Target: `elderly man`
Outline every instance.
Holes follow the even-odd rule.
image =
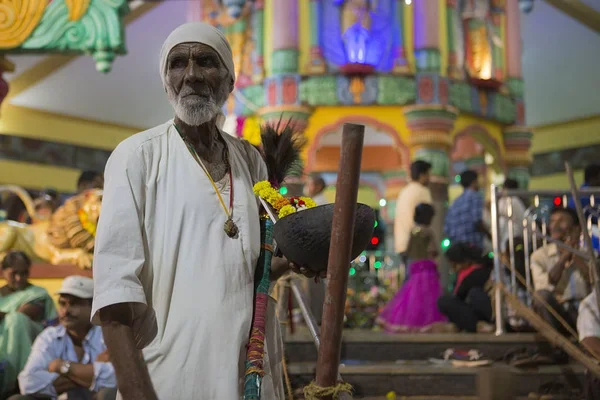
[[[255,181],[267,179],[266,168],[259,153],[249,144],[222,132],[217,126],[221,108],[234,87],[234,68],[230,46],[224,36],[214,27],[201,23],[187,23],[173,31],[163,45],[160,58],[160,73],[167,96],[175,111],[174,120],[128,138],[115,149],[106,166],[103,206],[96,237],[94,261],[95,292],[93,314],[97,312],[118,378],[120,395],[126,399],[240,399],[246,349],[252,319],[255,269],[260,250],[259,208],[252,190]],[[262,383],[263,399],[282,399],[283,393],[280,367],[283,353],[270,339],[275,335],[267,329],[265,372]],[[290,268],[285,259],[275,258],[271,278],[275,279]],[[271,326],[274,330],[278,323],[271,319]],[[274,315],[274,308],[270,308],[269,318]]]

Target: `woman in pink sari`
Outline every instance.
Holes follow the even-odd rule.
[[[411,232],[406,254],[409,261],[409,279],[392,299],[388,303],[378,317],[377,322],[387,331],[392,333],[411,332],[426,332],[433,330],[434,326],[447,320],[437,309],[437,300],[442,293],[437,266],[434,260],[438,253],[436,238],[430,226],[435,213],[433,207],[429,204],[419,204],[415,210],[414,216],[415,226]]]

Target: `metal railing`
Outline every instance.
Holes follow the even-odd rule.
[[[541,200],[545,197],[550,197],[554,206],[567,207],[571,196],[568,189],[562,190],[539,190],[535,191],[521,190],[501,190],[497,185],[491,185],[491,218],[492,242],[494,258],[494,279],[498,282],[503,281],[504,267],[501,257],[501,249],[504,245],[500,243],[500,222],[502,218],[506,219],[506,227],[508,238],[509,265],[507,266],[510,272],[510,289],[512,294],[517,294],[517,277],[515,265],[515,237],[521,236],[523,237],[526,296],[526,302],[531,308],[534,287],[532,282],[530,256],[540,247],[554,242],[558,247],[563,248],[584,259],[589,260],[589,253],[554,239],[549,235],[548,224],[548,216],[552,208]],[[584,208],[588,230],[593,236],[597,237],[600,230],[600,209],[596,202],[596,197],[600,196],[600,188],[583,188],[579,190],[579,196],[589,198],[589,205]],[[497,286],[494,293],[496,322],[496,335],[504,334],[504,321],[503,314],[504,306],[501,287]],[[513,214],[513,202],[515,197],[531,199],[532,203],[525,211],[522,221],[517,220]],[[506,199],[506,215],[500,215],[499,208],[501,199]],[[514,231],[519,232],[518,226],[522,226],[522,235],[516,235]],[[585,246],[584,241],[580,239],[581,247]],[[559,199],[558,205],[554,203],[553,199]]]

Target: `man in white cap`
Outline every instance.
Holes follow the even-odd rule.
[[[260,250],[260,233],[258,205],[252,190],[254,182],[267,179],[266,168],[259,153],[249,144],[222,132],[217,125],[222,107],[233,88],[235,79],[231,48],[220,30],[203,23],[187,23],[173,31],[163,45],[160,58],[160,72],[167,96],[175,111],[174,120],[128,138],[115,149],[106,166],[103,204],[95,242],[94,269],[95,290],[93,314],[99,318],[118,378],[120,395],[125,399],[199,399],[240,400],[245,356],[252,318],[255,269]],[[281,372],[282,350],[273,342],[275,322],[272,317],[267,332],[265,375],[262,382],[262,399],[275,400],[283,398]],[[272,279],[289,270],[286,259],[274,259]]]
[[[71,400],[85,400],[93,398],[107,400],[116,398],[116,379],[113,367],[109,360],[108,353],[103,341],[101,328],[90,323],[92,296],[93,298],[93,279],[80,276],[70,276],[65,278],[59,291],[58,312],[60,325],[47,328],[36,338],[24,370],[19,374],[19,384],[22,395],[10,399],[14,399],[65,398]]]

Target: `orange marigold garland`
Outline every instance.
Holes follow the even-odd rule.
[[[288,199],[283,196],[267,181],[260,181],[254,185],[253,189],[255,194],[263,199],[270,204],[277,213],[280,219],[295,212],[315,207],[316,203],[311,198],[302,196],[298,197],[292,197]]]

